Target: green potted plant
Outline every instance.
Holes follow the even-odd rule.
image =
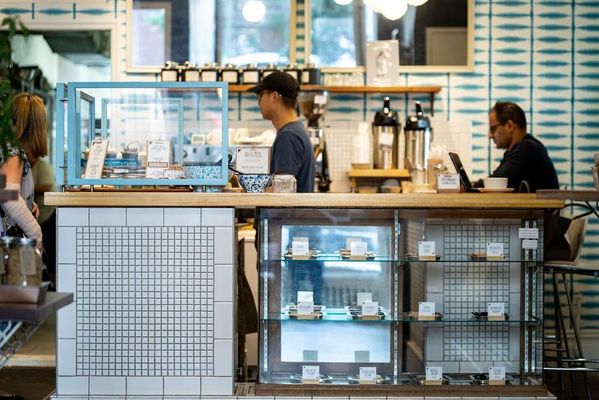
[[[11,101],[17,92],[14,88],[19,86],[18,66],[12,59],[12,49],[11,40],[17,34],[28,34],[27,29],[18,17],[5,17],[0,25],[0,145],[4,154],[8,151],[7,144],[19,144],[13,133],[10,124],[10,114],[9,110]]]

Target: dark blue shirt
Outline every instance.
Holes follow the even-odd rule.
[[[528,133],[524,138],[511,149],[507,150],[499,166],[491,176],[496,177],[508,177],[508,187],[514,188],[518,192],[521,181],[527,181],[530,186],[530,191],[535,192],[539,189],[559,189],[557,174],[553,164],[544,145],[538,140]]]
[[[295,176],[297,187],[297,192],[313,192],[315,173],[315,164],[313,148],[303,123],[299,121],[295,121],[285,125],[278,131],[272,147],[271,166],[270,164],[271,173],[280,174],[288,174]]]

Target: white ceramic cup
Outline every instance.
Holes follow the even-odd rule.
[[[508,178],[506,177],[488,177],[483,179],[484,183],[484,188],[489,189],[503,189],[507,188],[508,182]]]

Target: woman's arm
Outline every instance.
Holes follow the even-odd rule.
[[[13,156],[8,159],[1,169],[6,176],[7,183],[6,188],[10,190],[16,190],[19,194],[17,200],[9,201],[2,204],[2,207],[6,213],[23,231],[27,237],[36,239],[38,248],[42,249],[42,235],[41,228],[31,211],[28,208],[24,200],[20,194],[23,162],[18,156]]]

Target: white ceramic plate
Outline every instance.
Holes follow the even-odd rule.
[[[485,193],[506,193],[513,192],[514,190],[514,188],[500,188],[496,189],[488,188],[480,188],[480,192]]]

